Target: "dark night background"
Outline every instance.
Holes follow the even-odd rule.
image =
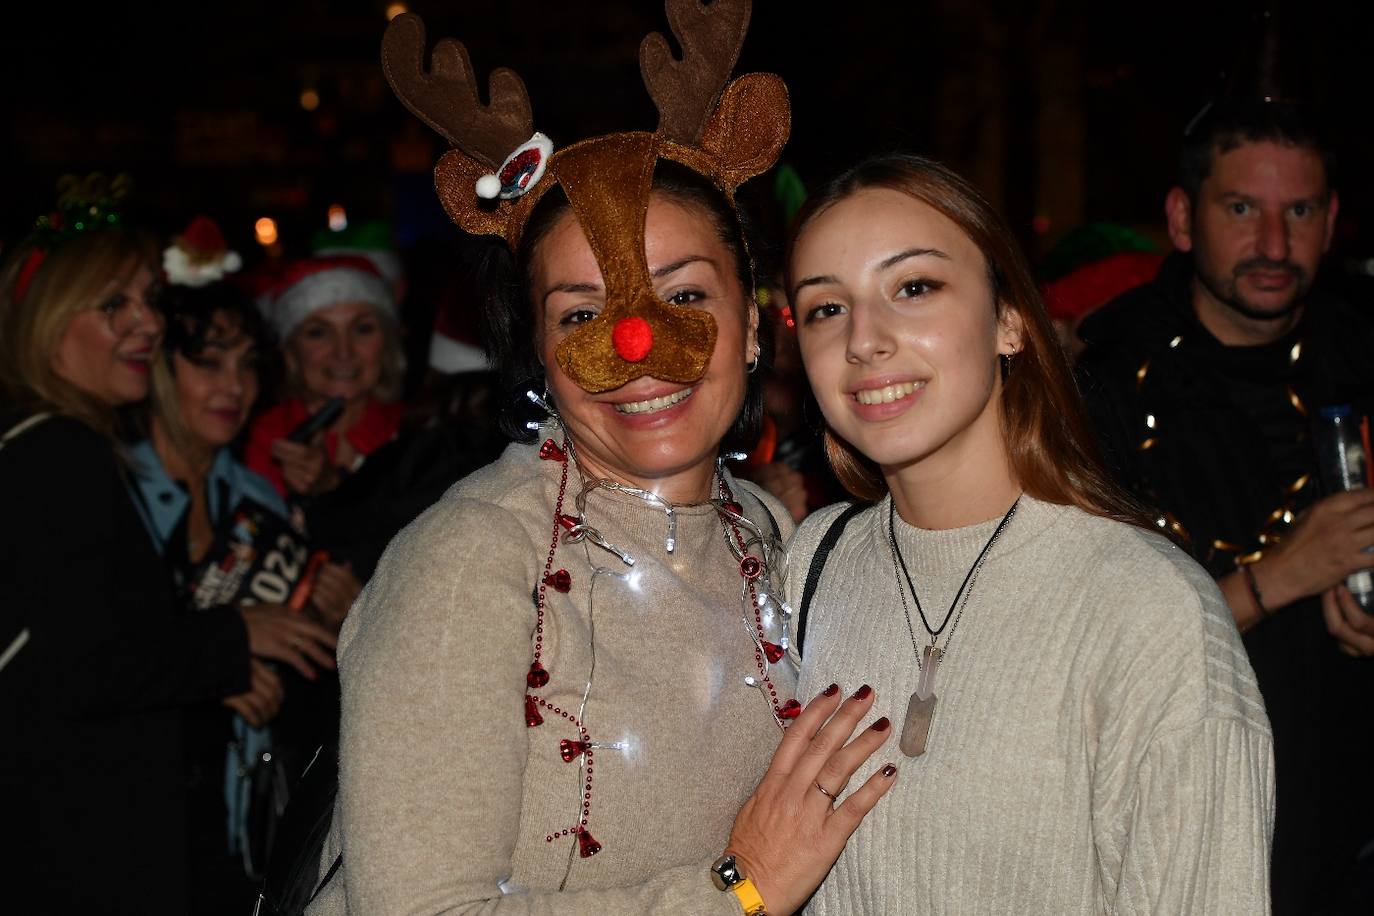
[[[8,8],[0,45],[5,111],[0,186],[0,240],[14,240],[53,199],[54,182],[64,172],[129,171],[136,181],[135,212],[156,229],[173,232],[199,211],[218,219],[235,247],[254,260],[253,220],[268,214],[280,222],[285,254],[303,253],[310,234],[324,227],[328,205],[341,202],[351,218],[389,217],[402,244],[453,232],[434,203],[429,176],[440,143],[394,101],[377,64],[387,2],[110,4],[91,9],[53,2]],[[1099,219],[1130,224],[1161,240],[1162,197],[1170,184],[1176,137],[1227,71],[1244,73],[1258,56],[1257,3],[1162,2],[1124,5],[1040,0],[804,3],[758,0],[738,72],[764,69],[782,73],[793,93],[794,131],[786,156],[809,184],[867,152],[903,147],[943,158],[975,179],[1001,208],[1036,256],[1074,225]],[[480,74],[502,64],[519,70],[529,87],[537,127],[561,143],[619,128],[652,129],[656,117],[637,70],[637,46],[645,32],[668,27],[658,0],[533,2],[414,0],[406,6],[425,17],[432,41],[447,34],[464,40]],[[1374,253],[1374,182],[1363,167],[1374,152],[1369,71],[1372,5],[1319,1],[1267,5],[1274,8],[1281,75],[1290,92],[1324,100],[1338,130],[1344,206],[1338,249],[1344,264],[1361,264]],[[313,111],[301,105],[306,89],[319,96]],[[767,199],[767,178],[753,194]]]

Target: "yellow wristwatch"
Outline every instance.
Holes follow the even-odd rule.
[[[733,892],[745,916],[767,916],[764,902],[753,882],[742,873],[738,867],[734,856],[727,854],[718,859],[711,868],[712,881],[719,890]]]

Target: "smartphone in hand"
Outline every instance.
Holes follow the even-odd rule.
[[[287,435],[286,439],[291,442],[301,444],[309,442],[314,436],[334,423],[343,412],[345,405],[345,399],[339,395],[328,401],[317,411],[305,420]]]

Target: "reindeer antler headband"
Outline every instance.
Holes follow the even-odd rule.
[[[654,291],[645,257],[645,221],[655,164],[660,158],[681,164],[713,181],[733,205],[737,187],[772,166],[789,136],[790,114],[786,87],[777,75],[754,73],[729,81],[749,23],[751,0],[666,0],[667,15],[685,56],[675,60],[663,35],[651,32],[640,45],[641,74],[661,116],[657,132],[625,132],[587,139],[554,153],[549,138],[535,132],[527,91],[517,73],[505,68],[491,72],[488,105],[481,105],[469,56],[461,43],[448,38],[435,45],[429,71],[424,70],[425,32],[419,17],[405,13],[392,21],[383,39],[383,69],[401,102],[454,146],[436,166],[436,190],[450,218],[470,234],[502,236],[514,251],[537,200],[555,183],[563,189],[592,249],[606,285],[606,308],[559,344],[556,358],[569,377],[591,393],[610,391],[644,375],[690,385],[703,376],[715,345],[716,325],[708,313],[663,302]]]

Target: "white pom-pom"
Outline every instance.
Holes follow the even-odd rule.
[[[499,195],[501,191],[501,184],[499,178],[494,174],[486,174],[478,179],[475,186],[476,192],[479,198],[489,200],[496,199]]]

